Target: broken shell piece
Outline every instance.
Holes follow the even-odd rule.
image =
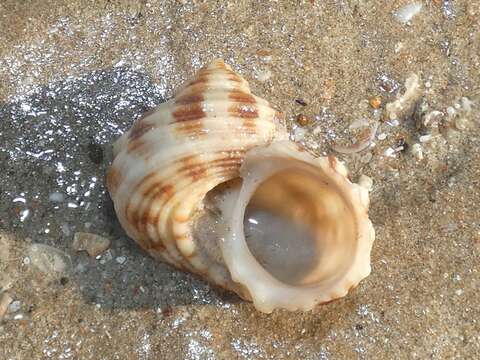
[[[111,243],[109,239],[92,233],[79,232],[75,233],[73,242],[72,246],[75,251],[86,251],[91,257],[95,257],[101,254],[109,248]]]
[[[346,154],[352,154],[360,152],[369,148],[372,144],[374,140],[379,126],[378,121],[372,127],[362,132],[354,144],[348,145],[344,145],[334,144],[331,146],[332,150],[333,150],[339,153]]]
[[[407,116],[409,112],[412,112],[415,106],[416,102],[420,99],[421,93],[422,88],[420,83],[419,78],[416,74],[412,74],[405,80],[405,86],[406,90],[404,94],[400,96],[394,101],[387,104],[385,108],[387,117],[390,120],[396,120],[401,118]]]
[[[154,257],[165,261],[183,270],[198,274],[208,281],[235,292],[245,299],[252,300],[259,311],[270,312],[276,308],[309,310],[314,306],[344,296],[370,273],[370,253],[375,233],[367,213],[369,201],[368,190],[348,180],[345,166],[333,156],[316,158],[295,143],[288,140],[288,134],[280,122],[281,114],[266,101],[251,94],[247,82],[219,59],[203,69],[173,98],[139,120],[114,145],[115,158],[108,174],[107,183],[119,219],[126,232]]]

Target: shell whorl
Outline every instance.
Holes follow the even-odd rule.
[[[267,101],[252,94],[246,81],[221,60],[216,60],[198,72],[193,80],[187,83],[172,99],[143,115],[114,145],[114,160],[107,177],[107,184],[119,219],[126,232],[151,254],[168,262],[176,267],[200,274],[217,284],[242,294],[238,284],[232,282],[225,266],[212,258],[198,247],[192,236],[191,222],[205,195],[216,186],[239,176],[239,171],[245,152],[254,147],[265,145],[277,138],[286,138],[286,133],[281,124],[282,114],[273,108]]]

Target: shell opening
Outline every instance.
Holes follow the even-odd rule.
[[[233,182],[226,186],[222,185],[213,191],[216,195],[215,205],[221,215],[217,219],[221,255],[233,281],[242,286],[259,310],[269,312],[276,308],[309,310],[319,303],[327,302],[343,296],[370,272],[369,256],[374,234],[364,205],[361,200],[362,187],[349,182],[341,164],[325,159],[318,161],[299,151],[291,144],[277,143],[263,148],[257,148],[248,152],[241,170],[242,181]]]
[[[355,223],[351,210],[340,194],[317,169],[312,169],[307,164],[302,166],[283,169],[272,174],[259,184],[245,184],[253,187],[253,193],[245,208],[244,225],[245,240],[249,250],[260,265],[277,280],[292,286],[304,286],[317,285],[322,282],[327,282],[345,271],[351,261],[356,240]]]

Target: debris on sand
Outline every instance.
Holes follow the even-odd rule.
[[[0,321],[2,320],[10,304],[13,300],[13,299],[9,293],[7,292],[2,292],[4,293],[0,293]]]
[[[412,74],[405,80],[405,86],[406,90],[404,94],[400,96],[394,101],[386,104],[386,111],[387,119],[392,120],[396,120],[400,119],[405,116],[414,109],[415,105],[420,98],[421,94],[421,86],[419,78],[416,74]]]
[[[397,10],[394,14],[396,20],[401,23],[404,24],[408,23],[410,20],[420,12],[422,8],[422,4],[420,3],[412,3],[407,5],[406,5]]]
[[[15,313],[19,311],[21,307],[21,302],[18,300],[14,300],[16,301],[11,302],[8,307],[8,312],[13,313]]]
[[[75,251],[86,251],[91,257],[95,257],[99,255],[105,251],[110,247],[111,243],[110,239],[101,236],[96,234],[83,232],[75,233],[73,242],[72,246]]]
[[[42,272],[49,275],[61,275],[67,271],[71,263],[69,256],[63,252],[53,247],[47,245],[35,243],[30,246],[27,252],[33,266]]]
[[[413,156],[418,160],[422,160],[423,158],[423,149],[421,145],[422,144],[416,143],[412,145],[411,151]]]
[[[298,116],[297,114],[296,120],[297,124],[301,126],[306,126],[310,124],[312,122],[310,117],[307,116],[303,114],[299,114]]]
[[[360,186],[368,190],[368,191],[372,191],[373,187],[373,179],[366,175],[362,174],[359,178],[357,182]]]
[[[353,144],[349,145],[344,145],[334,144],[331,146],[332,150],[342,154],[352,154],[357,153],[369,148],[375,138],[378,128],[379,124],[380,123],[376,122],[373,127],[367,129],[357,138]]]
[[[9,246],[8,241],[1,233],[0,235],[0,265],[4,264],[8,261],[9,257]],[[3,270],[1,266],[0,267],[0,271],[2,271]]]
[[[369,104],[372,108],[377,109],[379,109],[382,103],[382,100],[380,96],[374,96],[369,99]]]

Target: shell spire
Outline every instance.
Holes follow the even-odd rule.
[[[265,100],[252,94],[246,81],[221,60],[215,60],[201,70],[176,93],[175,97],[143,115],[114,145],[114,161],[107,174],[107,186],[112,198],[118,218],[126,233],[154,257],[167,262],[180,269],[195,273],[215,284],[235,292],[246,299],[252,300],[258,309],[268,312],[277,307],[292,309],[309,309],[317,303],[343,295],[369,272],[369,257],[374,232],[366,213],[369,195],[347,179],[344,167],[332,157],[316,159],[288,140],[288,134],[282,124],[283,115]],[[245,212],[249,205],[270,211],[269,218],[286,217],[297,228],[303,221],[297,214],[302,213],[302,202],[296,201],[297,194],[315,213],[306,223],[314,236],[304,246],[320,247],[336,254],[346,246],[352,254],[351,262],[339,261],[345,275],[354,272],[357,276],[350,276],[333,290],[324,282],[335,274],[335,263],[329,264],[325,257],[313,258],[311,269],[297,270],[300,283],[293,283],[268,262],[272,256],[256,253],[253,249],[259,246],[269,246],[270,238],[264,238],[255,245],[247,244],[251,239],[243,232]],[[288,300],[289,292],[278,292],[278,286],[291,288],[293,294],[309,293],[297,301]],[[361,261],[355,261],[358,233],[367,238],[363,243]],[[331,199],[338,212],[322,209],[327,203],[314,194],[319,191],[326,198]],[[310,286],[322,280],[321,291],[304,292],[307,277]],[[334,216],[342,216],[348,229],[341,232],[340,220]],[[328,230],[323,236],[324,245],[319,245],[321,226]],[[291,170],[301,181],[295,181],[284,169]],[[340,231],[348,240],[338,240],[336,234]],[[245,275],[245,266],[258,271]],[[238,255],[231,251],[240,248]],[[302,190],[302,181],[308,185]],[[279,180],[269,181],[279,175]],[[327,169],[328,164],[336,172]],[[279,293],[281,300],[274,299]],[[336,241],[339,249],[333,248]]]

